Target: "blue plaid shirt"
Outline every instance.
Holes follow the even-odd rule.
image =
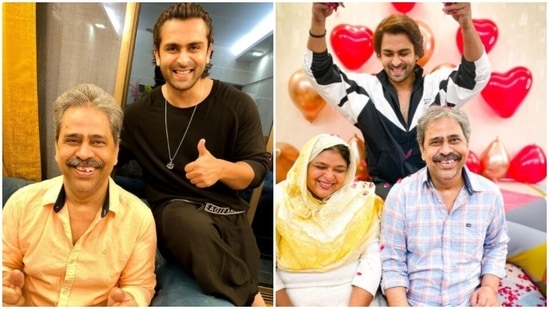
[[[386,199],[383,210],[381,232],[382,254],[382,290],[394,287],[406,287],[408,303],[413,306],[469,306],[472,294],[479,285],[484,274],[490,274],[504,278],[508,238],[502,193],[497,185],[482,176],[474,174],[464,167],[462,173],[465,183],[451,210],[447,210],[440,195],[433,186],[426,167],[422,169],[393,186]]]

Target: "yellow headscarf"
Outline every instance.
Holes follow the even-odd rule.
[[[337,145],[349,146],[344,140],[334,135],[326,134],[320,134],[308,141],[302,148],[298,157],[289,171],[285,180],[276,185],[275,192],[276,232],[276,243],[277,267],[289,271],[301,271],[320,272],[330,270],[347,264],[358,259],[370,242],[379,236],[380,217],[383,201],[375,193],[375,187],[372,183],[361,181],[354,181],[356,170],[356,159],[354,153],[350,150],[351,158],[343,187],[327,198],[321,201],[313,197],[307,188],[307,172],[308,164],[325,149]]]

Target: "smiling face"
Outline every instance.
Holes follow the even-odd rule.
[[[107,115],[97,107],[77,106],[67,108],[62,117],[59,134],[55,147],[56,151],[55,159],[64,177],[65,190],[82,195],[92,194],[100,190],[106,190],[109,177],[117,160],[119,148],[113,137]]]
[[[202,75],[211,56],[211,46],[208,45],[208,29],[204,21],[200,18],[191,18],[186,20],[174,19],[167,20],[162,26],[160,32],[161,41],[158,49],[154,50],[156,64],[159,66],[168,87],[177,91],[185,91],[193,88]]]
[[[348,169],[348,165],[340,153],[332,149],[328,149],[323,151],[308,164],[307,173],[307,187],[313,196],[319,199],[324,199],[343,187]]]
[[[425,138],[423,143],[420,147],[423,160],[425,160],[426,164],[435,187],[443,186],[446,187],[461,183],[462,179],[461,173],[469,151],[468,147],[468,143],[463,133],[463,131],[458,121],[447,117],[442,117],[427,124],[425,130]]]
[[[382,38],[381,45],[381,50],[378,56],[383,66],[384,70],[388,76],[391,83],[396,84],[402,83],[408,81],[413,81],[414,75],[413,70],[419,57],[416,54],[414,50],[414,46],[406,34],[402,33],[397,34],[385,33]]]

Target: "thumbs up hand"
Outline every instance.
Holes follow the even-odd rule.
[[[206,147],[206,142],[204,138],[200,139],[198,144],[197,147],[199,155],[199,159],[201,157],[210,155],[211,156],[210,152],[208,151]]]
[[[187,179],[198,188],[206,188],[211,186],[217,182],[220,178],[220,168],[218,160],[206,149],[206,140],[201,138],[197,146],[198,154],[198,158],[194,161],[186,165],[184,169],[185,170]]]

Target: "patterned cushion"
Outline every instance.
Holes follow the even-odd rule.
[[[499,292],[498,298],[502,306],[507,307],[546,307],[547,303],[546,299],[541,293],[538,288],[520,268],[512,264],[506,264],[506,277],[500,281]]]
[[[4,206],[12,194],[20,188],[28,184],[33,183],[33,181],[26,180],[18,178],[9,177],[3,176],[2,181],[2,194],[3,202],[2,207]]]

